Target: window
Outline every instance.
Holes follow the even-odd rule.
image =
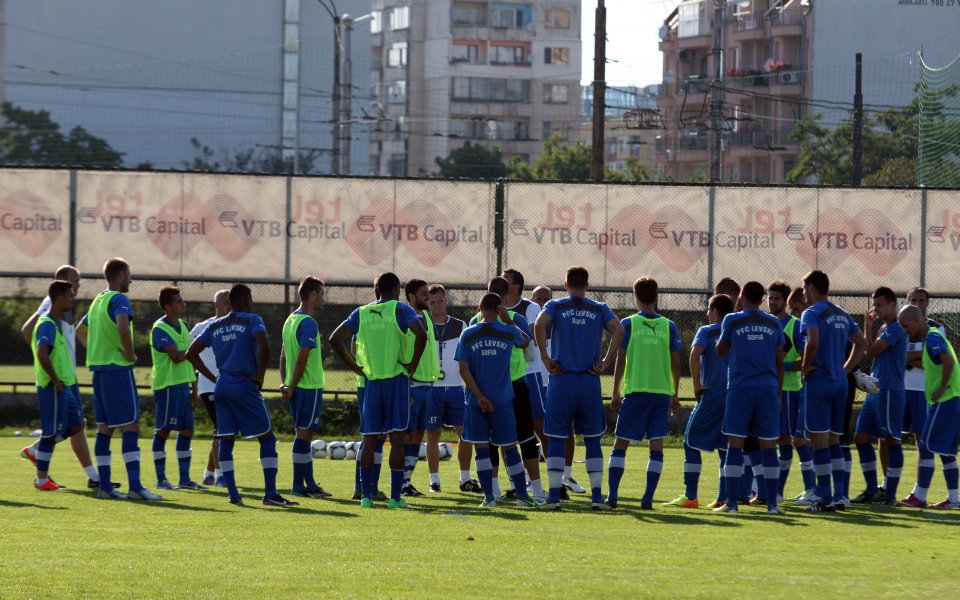
[[[507,97],[506,91],[507,85],[507,79],[489,79],[489,99],[492,101],[497,101],[501,102],[506,101]]]
[[[408,46],[406,42],[398,42],[391,45],[388,55],[388,66],[395,67],[405,66],[407,63],[407,50]]]
[[[491,3],[490,22],[491,26],[499,28],[513,28],[520,29],[528,27],[531,23],[532,17],[532,10],[531,5],[525,4],[517,4]]]
[[[565,65],[569,64],[569,48],[555,47],[554,48],[548,47],[544,49],[544,63],[548,64]]]
[[[569,10],[561,9],[553,9],[545,11],[545,26],[549,29],[570,29],[571,15]]]
[[[469,26],[486,25],[486,4],[474,2],[454,2],[452,9],[452,21],[454,25]]]
[[[453,80],[453,84],[452,99],[469,99],[470,97],[469,78],[463,77],[455,77]]]
[[[408,5],[403,7],[397,7],[392,10],[390,14],[390,29],[393,31],[405,29],[409,28],[410,8]]]
[[[527,47],[521,46],[507,46],[500,45],[491,47],[492,54],[491,63],[501,64],[520,65],[529,64]]]
[[[483,100],[487,99],[487,80],[484,78],[470,78],[470,99],[479,99]]]
[[[453,77],[452,99],[460,101],[487,102],[528,102],[530,98],[530,80],[524,80],[497,78],[477,78]]]
[[[568,130],[566,122],[554,121],[543,121],[543,132],[542,139],[545,141],[554,136],[559,136],[563,141],[568,141]]]
[[[703,1],[680,4],[678,8],[679,12],[678,35],[679,38],[692,37],[708,34],[708,27],[706,21],[705,5]]]
[[[482,62],[480,58],[480,47],[475,44],[454,44],[451,63],[458,63],[460,62],[472,64],[481,64]]]
[[[543,89],[544,101],[546,103],[568,103],[568,86],[561,84],[546,84]]]
[[[369,14],[371,15],[370,24],[370,30],[371,34],[376,34],[382,32],[382,11],[373,11]]]
[[[406,101],[406,81],[397,81],[390,84],[388,88],[388,103],[402,103]]]
[[[530,81],[526,80],[521,80],[511,79],[507,81],[507,100],[513,102],[528,102],[530,98]]]

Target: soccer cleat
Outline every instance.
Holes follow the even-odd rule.
[[[388,509],[410,509],[411,507],[407,504],[405,500],[401,499],[397,500],[390,498],[387,505]]]
[[[314,497],[319,498],[326,498],[331,497],[334,495],[321,487],[322,486],[317,485],[316,487],[309,487],[304,491],[314,494]]]
[[[707,504],[705,508],[711,510],[715,510],[715,509],[720,507],[725,506],[725,502],[721,500],[715,500],[708,505]]]
[[[322,498],[314,492],[308,489],[303,489],[301,490],[293,490],[292,495],[296,497],[302,497],[314,499]]]
[[[515,489],[509,489],[500,497],[499,501],[513,500],[517,498],[517,493]]]
[[[612,509],[616,509],[618,505],[618,500],[616,499],[612,499],[608,498],[603,502]]]
[[[758,506],[760,507],[767,506],[767,500],[758,496],[754,496],[747,502],[751,506]]]
[[[388,500],[388,496],[382,491],[379,490],[374,493],[372,500],[377,501],[386,501]]]
[[[299,502],[288,500],[281,496],[280,494],[270,497],[263,497],[263,504],[267,506],[289,507],[298,506]]]
[[[729,506],[725,503],[711,510],[715,513],[728,514],[739,514],[738,508]]]
[[[156,487],[159,489],[168,490],[172,490],[176,489],[174,485],[167,480],[163,480],[158,482]]]
[[[836,507],[837,505],[838,510],[842,510],[847,507],[852,505],[851,500],[847,496],[843,496],[838,500],[833,501]],[[845,508],[838,508],[841,507]]]
[[[664,506],[676,506],[682,508],[692,508],[694,509],[699,508],[699,504],[698,499],[689,500],[685,495],[681,495],[681,496],[671,502],[667,502],[662,504]]]
[[[544,504],[547,500],[547,496],[543,494],[530,494],[539,504]]]
[[[918,499],[912,492],[909,496],[898,502],[898,506],[902,507],[921,508],[926,508],[927,506],[926,501]]]
[[[561,485],[565,488],[570,492],[577,493],[585,493],[586,489],[581,486],[572,476],[563,480]]]
[[[146,488],[141,488],[138,490],[131,490],[128,494],[129,498],[133,500],[156,501],[163,500],[162,496],[154,493]]]
[[[528,495],[523,497],[518,496],[515,504],[519,507],[523,507],[536,508],[542,504],[538,500],[531,496]]]
[[[114,487],[112,490],[106,491],[99,489],[97,493],[97,499],[104,499],[129,500],[129,496],[120,492]]]
[[[100,482],[92,479],[88,479],[87,487],[91,489],[98,489],[100,486]],[[111,482],[111,485],[115,488],[121,487],[121,484],[117,482]]]
[[[562,501],[566,501],[570,500],[570,497],[567,489],[565,486],[561,485],[560,490],[560,498]]]
[[[229,503],[236,506],[242,506],[244,505],[243,501],[241,497],[230,497],[229,499]]]
[[[960,509],[960,503],[951,501],[948,499],[941,502],[931,505],[930,504],[930,508],[945,509]]]
[[[211,475],[206,477],[202,480],[202,484],[208,486],[213,486],[216,484],[216,480],[213,475]]]
[[[865,491],[860,494],[850,501],[853,504],[872,504],[876,501],[883,498],[881,494],[869,491]]]
[[[595,502],[591,504],[592,510],[596,512],[612,511],[616,509],[604,502],[600,503],[601,502]]]
[[[651,502],[641,502],[640,506],[640,510],[647,510],[652,511],[653,509],[653,503]]]
[[[408,497],[416,497],[423,496],[423,493],[417,490],[412,484],[407,484],[401,491],[401,496]]]
[[[496,508],[499,504],[499,500],[495,498],[489,499],[485,498],[477,508],[484,509],[489,509]]]
[[[21,449],[19,453],[20,457],[29,461],[35,465],[37,460],[32,448],[32,446],[28,446]]]
[[[815,491],[812,489],[808,490],[805,490],[787,500],[791,502],[795,502],[799,501],[809,494],[813,493]]]
[[[797,506],[811,506],[815,505],[819,503],[823,503],[823,499],[814,492],[813,491],[809,491],[804,493],[803,497],[802,497],[794,503]]]
[[[373,508],[374,504],[373,503],[373,499],[371,498],[362,498],[360,503],[360,507],[363,508]]]
[[[193,490],[202,490],[207,488],[191,480],[190,481],[184,482],[179,483],[176,487],[176,489]]]
[[[833,503],[827,504],[821,501],[816,502],[807,506],[805,510],[808,512],[836,512],[836,508]]]
[[[216,487],[222,488],[226,488],[227,486],[226,482],[223,477],[221,477],[216,479],[215,486]]]
[[[478,481],[474,479],[471,479],[467,481],[460,484],[459,487],[460,491],[464,492],[477,493],[483,493],[482,487],[480,485]]]
[[[60,491],[61,488],[51,479],[48,478],[42,485],[34,481],[34,486],[37,490],[46,491]]]
[[[432,493],[441,493],[441,487],[439,483],[431,483],[429,487],[429,492]]]
[[[549,501],[537,507],[539,510],[548,511],[560,511],[562,510],[561,506],[561,502],[549,502]]]
[[[871,503],[874,505],[879,506],[896,506],[898,505],[897,501],[883,497]]]
[[[54,480],[51,478],[48,479],[59,489],[67,489],[67,486],[59,483]]]
[[[362,499],[362,495],[361,491],[357,490],[356,489],[353,493],[352,498],[354,500],[358,500]]]
[[[780,515],[784,514],[782,510],[780,508],[776,507],[768,507],[767,512],[767,514],[774,515]]]

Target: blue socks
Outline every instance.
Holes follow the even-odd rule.
[[[717,498],[717,502],[725,502],[727,497],[726,488],[726,480],[724,474],[724,469],[727,458],[727,449],[718,449],[719,459],[720,463],[719,470],[719,484]]]
[[[475,462],[478,478],[486,500],[489,501],[494,500],[492,466],[490,459],[490,452],[489,447],[485,447],[475,446]]]
[[[36,453],[36,470],[39,472],[47,472],[49,477],[49,466],[56,443],[54,437],[44,437],[39,440],[39,442]]]
[[[403,485],[404,473],[404,469],[391,469],[391,491],[390,498],[396,501],[401,501],[401,493]]]
[[[829,451],[831,462],[831,467],[833,482],[833,491],[832,500],[837,501],[844,497],[845,484],[846,476],[845,461],[841,445],[839,444],[833,444],[829,447]],[[826,498],[831,498],[829,493]]]
[[[960,483],[960,471],[958,471],[958,465],[956,456],[947,456],[941,455],[943,473],[949,496],[955,497],[958,489],[958,483]]]
[[[166,458],[165,445],[167,439],[159,435],[160,434],[155,432],[152,443],[152,451],[157,479],[158,484],[167,479],[165,472]]]
[[[602,495],[603,459],[602,450],[599,436],[592,436],[590,437],[584,437],[585,455],[585,467],[589,477],[592,499],[593,503],[602,503],[604,499]],[[561,441],[552,445],[557,446],[563,449],[564,445]]]
[[[557,443],[548,443],[546,461],[548,473],[549,488],[548,499],[548,503],[555,503],[560,501],[560,492],[565,464],[565,456],[564,445],[561,439],[557,438],[552,438],[557,440]]]
[[[856,444],[860,463],[866,485],[866,493],[876,493],[879,491],[877,471],[876,453],[871,443]],[[902,447],[901,449],[901,460],[902,458]]]
[[[726,462],[724,466],[724,476],[727,495],[727,506],[733,509],[737,508],[738,499],[743,471],[744,452],[742,448],[728,448]]]
[[[804,490],[813,490],[817,484],[816,475],[814,469],[814,453],[809,443],[796,447],[798,458],[800,462]]]
[[[192,453],[190,446],[191,442],[191,436],[185,436],[179,432],[176,443],[176,452],[178,461],[179,475],[179,483],[184,484],[190,482],[190,475],[189,475]]]
[[[419,458],[419,454],[420,444],[407,443],[405,446],[404,478],[404,485],[408,485],[410,482]]]
[[[931,484],[934,475],[935,465],[934,454],[922,444],[918,444],[919,462],[918,477],[915,491],[915,495],[920,499],[925,501],[927,493]]]
[[[843,496],[844,497],[849,498],[850,493],[849,488],[852,470],[852,452],[849,445],[842,445],[841,448],[843,456],[844,462]]]
[[[374,456],[374,464],[371,475],[372,477],[372,493],[376,493],[378,490],[378,484],[381,472],[385,439],[378,439],[375,449]]]
[[[307,440],[299,438],[295,438],[293,442],[292,453],[292,460],[293,478],[292,489],[296,494],[302,491],[306,488],[305,481],[307,466],[312,463],[312,457],[310,451],[310,445]],[[357,468],[359,468],[359,460],[357,460]]]
[[[684,442],[684,470],[683,479],[685,487],[685,496],[690,500],[696,500],[698,497],[698,487],[699,479],[702,467],[702,460],[700,452],[692,448]]]
[[[111,459],[110,442],[111,438],[109,435],[97,432],[95,439],[94,451],[100,483],[100,490],[104,492],[110,492],[112,489],[111,476]]]
[[[824,504],[829,504],[832,499],[830,484],[831,466],[831,453],[829,448],[822,448],[814,450],[814,469],[816,477],[816,495],[820,497]],[[842,453],[840,457],[842,460]]]
[[[649,459],[646,474],[646,487],[643,495],[641,499],[641,503],[651,503],[652,501],[662,472],[664,455],[662,451],[657,451],[651,450],[649,454]]]
[[[140,480],[140,454],[138,446],[139,432],[135,431],[126,431],[122,433],[122,443],[121,447],[123,459],[125,463],[128,476],[129,485],[128,489],[135,492],[141,490],[143,487]]]
[[[276,487],[276,480],[278,469],[278,455],[276,449],[276,445],[277,441],[275,436],[269,433],[267,437],[260,439],[260,460],[264,476],[264,497],[269,498],[278,495]]]
[[[230,437],[228,438],[220,438],[218,453],[218,461],[220,468],[222,477],[227,487],[230,499],[238,499],[240,495],[236,485],[234,469],[233,454],[233,450],[236,438]]]
[[[516,446],[513,446],[504,452],[504,462],[507,473],[513,483],[517,496],[521,498],[529,498],[526,486],[526,476],[519,452]]]
[[[757,498],[763,500],[767,500],[767,491],[764,467],[764,451],[758,448],[749,453],[749,462],[753,468],[753,473],[757,486]]]
[[[899,444],[894,445],[888,445],[888,465],[886,473],[885,494],[886,499],[895,501],[897,498],[897,488],[901,478],[904,461],[903,447]]]
[[[618,498],[618,489],[625,470],[625,459],[626,449],[618,449],[614,448],[611,453],[608,465],[608,499],[616,501]]]
[[[793,458],[793,448],[792,444],[784,444],[779,446],[779,464],[780,470],[778,491],[780,495],[784,495],[785,486],[791,469]]]
[[[358,467],[359,471],[359,484],[362,498],[372,499],[374,492],[375,483],[374,474],[374,468],[368,468]]]
[[[778,498],[780,482],[780,464],[776,448],[767,448],[762,450],[762,461],[765,487],[768,510],[776,507],[778,503]]]

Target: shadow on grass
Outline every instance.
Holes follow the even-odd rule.
[[[706,513],[702,516],[692,512],[679,513],[671,511],[653,511],[630,508],[625,509],[621,508],[616,511],[625,514],[643,522],[652,522],[673,525],[703,525],[721,527],[740,527],[744,525],[738,521],[744,517],[751,518],[748,514],[728,515],[719,515],[707,517]]]
[[[0,499],[0,508],[4,507],[17,508],[34,508],[46,510],[67,510],[66,507],[56,506],[50,506],[38,504],[13,501],[9,500]]]
[[[492,509],[483,509],[477,508],[475,504],[472,508],[450,510],[450,509],[427,507],[417,509],[417,512],[431,513],[450,516],[462,521],[481,524],[485,521],[501,520],[512,521],[527,521],[529,518],[525,512],[536,510],[531,508],[527,509],[510,506],[502,506]]]

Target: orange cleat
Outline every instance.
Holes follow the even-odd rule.
[[[27,446],[20,450],[19,456],[23,459],[29,460],[32,464],[36,464],[37,459],[35,455],[32,450],[32,446]]]
[[[39,490],[44,491],[58,491],[62,488],[55,482],[51,479],[47,479],[43,484],[40,484],[35,481],[34,483],[34,487]]]

